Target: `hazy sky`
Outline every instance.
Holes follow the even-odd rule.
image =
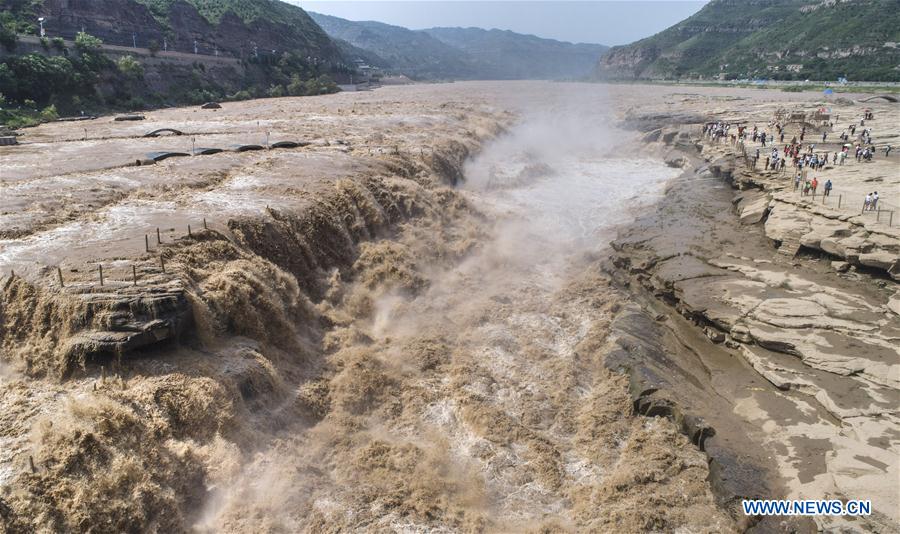
[[[287,0],[308,10],[352,20],[373,20],[415,29],[420,29],[437,26],[470,26],[505,29],[564,41],[598,43],[610,45],[625,44],[653,34],[693,14],[705,4],[707,0],[626,0],[604,1],[532,1],[510,0],[477,1],[471,0],[423,0],[389,1],[379,0]]]

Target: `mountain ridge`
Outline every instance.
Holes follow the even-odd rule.
[[[698,79],[702,78],[741,79],[757,78],[834,80],[840,77],[871,81],[900,81],[900,0],[712,0],[694,15],[654,35],[627,45],[614,47],[600,58],[594,74],[597,79]]]
[[[590,73],[597,60],[609,47],[603,45],[584,43],[573,43],[500,29],[486,29],[474,27],[435,27],[422,30],[445,43],[467,53],[478,63],[490,66],[502,78],[517,79],[533,77],[559,79],[580,77]]]
[[[14,27],[17,33],[37,34],[37,17],[45,17],[44,27],[48,36],[72,39],[82,30],[101,39],[108,44],[144,47],[157,46],[179,51],[194,52],[195,42],[199,53],[222,54],[242,58],[261,51],[293,51],[325,61],[340,62],[341,57],[337,46],[301,7],[277,0],[85,0],[74,2],[67,0],[0,0],[4,28]]]
[[[590,74],[600,55],[609,48],[603,45],[580,43],[571,43],[498,29],[439,27],[416,30],[375,21],[354,21],[310,11],[310,15],[333,39],[342,40],[379,58],[393,70],[417,79],[439,79],[444,78],[475,79],[580,78]]]

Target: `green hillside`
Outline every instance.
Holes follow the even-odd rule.
[[[900,81],[900,0],[713,0],[693,16],[655,35],[629,45],[613,48],[598,64],[597,77],[611,79],[649,78],[658,79],[722,77],[728,79],[759,78],[833,80],[841,76],[854,80],[881,81]]]
[[[51,119],[54,115],[152,107],[175,104],[269,96],[320,94],[337,90],[335,81],[350,76],[339,47],[300,7],[276,0],[0,0],[0,123],[12,125]],[[105,45],[135,46],[134,54],[122,57]],[[45,39],[35,39],[37,17],[44,17]],[[162,48],[163,53],[177,52],[183,55],[157,60]]]
[[[147,5],[154,17],[161,22],[166,22],[171,6],[177,2],[183,1],[191,5],[208,21],[213,24],[218,24],[225,13],[231,11],[247,24],[257,20],[261,20],[292,25],[300,24],[302,29],[310,29],[310,19],[302,9],[297,6],[278,0],[135,0],[138,2]]]

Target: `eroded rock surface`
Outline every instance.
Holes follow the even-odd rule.
[[[657,211],[622,232],[614,244],[618,271],[628,273],[631,283],[700,327],[708,343],[746,362],[771,385],[762,388],[730,383],[718,391],[732,402],[730,411],[758,428],[757,439],[777,451],[778,468],[793,497],[871,498],[877,511],[871,523],[822,519],[820,527],[893,530],[898,524],[898,452],[896,437],[900,434],[900,323],[896,292],[900,229],[874,220],[874,214],[859,215],[837,210],[836,199],[797,198],[784,174],[751,170],[730,147],[702,140],[705,145],[693,161],[693,170],[671,184]],[[727,368],[717,369],[714,357],[700,355],[713,372],[735,373]],[[890,163],[865,169],[870,173],[897,171]],[[674,386],[678,403],[689,403],[685,388]],[[646,140],[664,143],[666,126]],[[712,350],[701,345],[695,348],[699,355]],[[719,186],[705,181],[713,175],[719,178]],[[659,115],[650,115],[658,128]],[[669,129],[689,128],[674,123]],[[700,415],[709,414],[695,404]]]

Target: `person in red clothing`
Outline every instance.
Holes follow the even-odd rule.
[[[812,193],[813,197],[815,197],[817,187],[819,183],[817,179],[817,177],[814,177],[810,185],[811,185]]]

